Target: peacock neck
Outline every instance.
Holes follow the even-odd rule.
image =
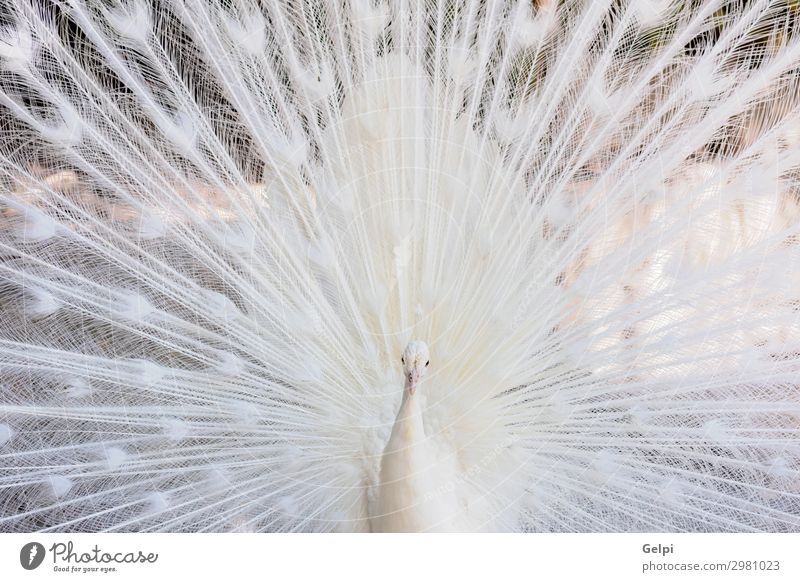
[[[411,394],[406,384],[404,389],[402,403],[395,422],[395,426],[403,429],[399,432],[405,440],[417,441],[424,439],[424,432],[419,393]]]

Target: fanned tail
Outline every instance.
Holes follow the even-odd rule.
[[[706,2],[683,6],[659,2],[284,2],[126,1],[108,5],[76,1],[16,3],[0,32],[0,391],[0,530],[123,530],[228,531],[368,530],[380,457],[399,406],[400,353],[411,336],[430,344],[432,366],[426,384],[425,431],[453,472],[435,495],[455,495],[470,530],[796,530],[800,527],[797,281],[800,155],[799,10],[790,2]]]

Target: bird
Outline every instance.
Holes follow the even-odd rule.
[[[453,494],[447,487],[458,475],[445,456],[439,455],[426,437],[422,412],[421,397],[417,393],[430,362],[429,349],[423,341],[412,340],[405,349],[401,358],[403,368],[404,382],[401,404],[388,441],[381,457],[376,509],[372,517],[372,531],[383,532],[457,532],[471,529]]]
[[[800,8],[789,0],[424,0],[268,0],[22,0],[0,8],[0,531],[11,532],[775,532],[800,531]]]

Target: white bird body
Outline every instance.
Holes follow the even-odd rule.
[[[800,452],[798,446],[800,354],[800,7],[782,1],[466,0],[454,2],[121,0],[116,2],[15,2],[3,10],[0,42],[0,531],[800,531]]]
[[[381,461],[377,508],[373,520],[373,532],[439,532],[456,531],[455,524],[458,509],[455,500],[454,473],[448,475],[425,433],[418,396],[406,396],[403,401]]]
[[[422,381],[430,361],[430,354],[425,343],[414,339],[403,353],[404,381],[402,401],[388,441],[381,458],[376,507],[372,514],[371,529],[377,532],[437,532],[470,531],[479,529],[479,524],[468,524],[467,507],[460,504],[458,496],[464,489],[458,485],[457,451],[447,449],[447,444],[435,446],[433,437],[426,435],[421,404],[425,388]]]

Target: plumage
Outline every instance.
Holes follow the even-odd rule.
[[[800,10],[794,1],[473,0],[381,1],[22,0],[0,11],[0,531],[800,531],[800,329],[798,325],[800,246]],[[431,362],[411,395],[404,354],[421,354],[423,344]]]

